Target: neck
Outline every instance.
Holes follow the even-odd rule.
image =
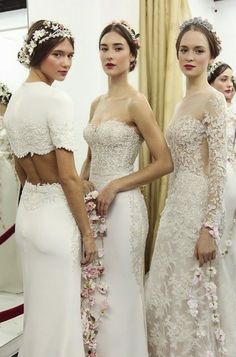
[[[196,92],[206,89],[210,87],[209,82],[208,84],[206,73],[202,73],[201,76],[200,76],[193,78],[187,78],[186,85],[186,96],[193,94]]]
[[[116,77],[109,77],[108,82],[108,96],[111,97],[119,97],[124,96],[131,87],[128,82],[127,77],[127,73],[125,73],[121,75]]]
[[[38,69],[34,68],[31,68],[28,76],[26,80],[26,82],[38,82],[40,81],[45,83],[49,85],[51,85],[53,82],[54,81],[50,79],[43,73]]]

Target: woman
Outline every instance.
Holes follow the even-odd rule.
[[[106,217],[107,233],[104,249],[104,263],[106,279],[109,291],[109,309],[101,324],[97,338],[97,352],[100,357],[114,357],[129,356],[148,357],[143,306],[143,290],[144,250],[148,227],[147,212],[139,187],[173,170],[172,162],[168,147],[144,96],[133,88],[128,82],[128,73],[135,68],[138,48],[138,36],[125,21],[110,24],[104,28],[100,36],[99,43],[100,57],[103,69],[108,77],[108,92],[98,98],[92,103],[89,124],[83,133],[89,146],[87,158],[82,169],[82,177],[92,183],[99,192],[97,203],[98,210],[101,215]],[[145,140],[153,157],[153,162],[145,168],[134,172],[134,162],[137,157],[141,144]]]
[[[59,23],[40,19],[30,27],[25,44],[19,53],[20,62],[29,66],[29,75],[27,79],[11,98],[4,119],[11,146],[15,156],[16,169],[23,188],[16,221],[16,235],[22,255],[24,282],[25,320],[23,342],[18,357],[40,357],[44,356],[67,357],[84,356],[80,310],[80,273],[81,237],[84,245],[85,254],[82,264],[90,263],[94,258],[96,250],[83,200],[81,182],[75,168],[73,152],[75,148],[72,102],[65,93],[51,86],[54,80],[63,81],[71,66],[74,49],[74,42],[70,31]]]
[[[182,24],[176,43],[176,49],[180,68],[186,78],[186,95],[179,104],[167,132],[167,138],[170,145],[175,169],[170,181],[166,205],[161,219],[150,270],[146,293],[147,305],[147,320],[150,357],[199,357],[222,356],[225,349],[224,332],[222,328],[217,305],[216,274],[220,259],[216,251],[216,245],[222,229],[221,225],[223,214],[223,193],[225,178],[226,155],[225,144],[225,119],[226,107],[223,95],[211,87],[207,81],[207,71],[209,63],[218,56],[221,48],[219,40],[208,21],[200,18],[195,18],[187,21]],[[228,337],[226,330],[226,343]]]
[[[220,244],[221,253],[224,258],[225,267],[230,279],[236,296],[236,279],[235,275],[236,267],[236,115],[233,109],[232,103],[234,92],[234,82],[232,69],[228,64],[219,61],[213,64],[210,69],[208,75],[208,83],[224,95],[227,103],[226,129],[227,147],[226,183],[224,195],[225,201],[225,225],[223,235]],[[226,302],[225,308],[227,308],[227,304]]]

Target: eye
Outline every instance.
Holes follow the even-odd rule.
[[[100,47],[100,51],[102,52],[106,52],[107,50],[107,48],[105,47]]]
[[[115,50],[117,52],[121,51],[122,49],[123,51],[123,47],[116,47]]]
[[[179,52],[184,53],[188,52],[187,51],[187,49],[183,48],[182,47],[179,51]]]
[[[69,54],[68,56],[71,60],[74,56],[74,54]]]
[[[61,53],[56,52],[52,54],[54,55],[53,56],[57,57],[58,59],[61,55]]]
[[[197,49],[196,52],[197,54],[201,54],[205,52],[205,51],[201,49]]]

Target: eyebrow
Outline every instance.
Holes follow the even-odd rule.
[[[53,53],[57,52],[58,53],[63,54],[67,52],[68,51],[58,50],[60,49],[55,49],[51,52]],[[70,51],[72,52],[69,52],[69,54],[74,54],[74,51]]]
[[[122,43],[113,43],[112,45],[116,46],[119,45],[124,46],[124,44]],[[104,46],[108,47],[108,45],[103,43],[100,43],[100,46]]]
[[[205,49],[205,47],[201,45],[197,46],[193,47],[196,49]],[[189,46],[184,45],[180,45],[180,48],[188,48]]]

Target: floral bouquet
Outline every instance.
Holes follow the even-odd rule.
[[[85,195],[85,203],[91,226],[97,245],[97,258],[89,265],[82,267],[82,279],[81,302],[81,307],[83,331],[83,338],[86,354],[87,357],[97,357],[97,351],[96,338],[102,318],[108,308],[108,287],[105,281],[104,274],[105,269],[103,264],[104,250],[104,239],[106,236],[106,229],[105,218],[97,214],[96,209],[96,199],[98,195],[98,191],[92,191]]]

